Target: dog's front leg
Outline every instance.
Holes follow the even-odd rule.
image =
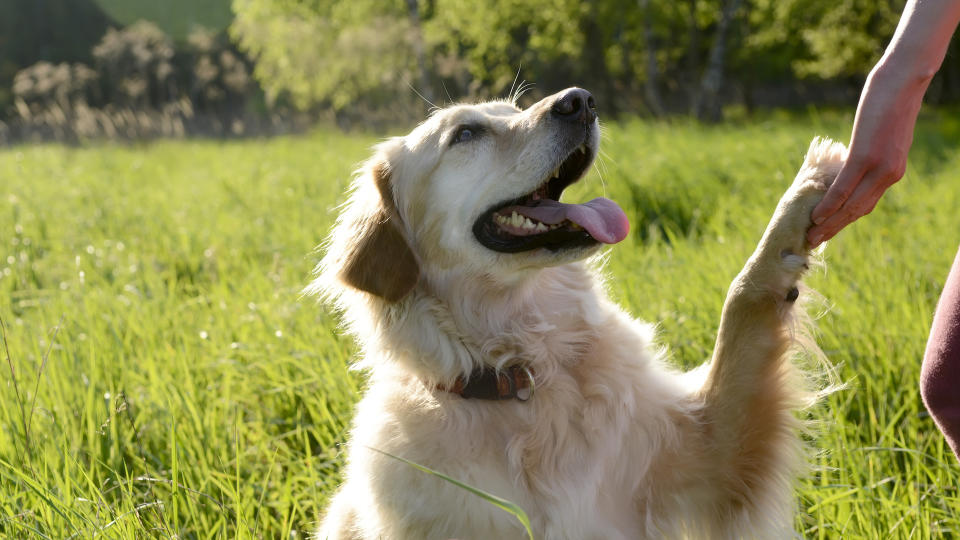
[[[771,479],[787,482],[800,447],[794,429],[797,423],[792,412],[802,394],[796,379],[791,377],[792,367],[786,354],[791,344],[790,318],[796,315],[799,279],[808,266],[809,248],[805,241],[811,212],[836,175],[844,152],[842,145],[815,141],[804,165],[793,184],[783,196],[757,248],[731,286],[723,308],[718,336],[706,381],[700,391],[702,431],[709,465],[726,475],[728,488],[725,493],[732,506],[750,506],[769,494],[756,487],[769,485]]]
[[[709,374],[702,390],[702,396],[711,416],[711,421],[729,428],[743,422],[752,406],[751,397],[761,391],[761,383],[778,371],[791,340],[789,324],[799,293],[799,279],[808,266],[809,250],[805,243],[805,233],[809,225],[810,212],[824,193],[811,182],[802,182],[798,179],[781,200],[757,248],[730,287],[724,305]]]

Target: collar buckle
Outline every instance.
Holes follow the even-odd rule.
[[[438,384],[438,389],[457,394],[466,399],[501,400],[515,399],[522,402],[528,401],[534,396],[536,387],[533,371],[525,366],[514,365],[502,370],[485,367],[479,368],[473,371],[468,378],[458,377],[453,386],[448,388]]]

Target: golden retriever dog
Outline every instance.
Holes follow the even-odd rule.
[[[794,410],[807,398],[791,360],[798,282],[809,261],[805,237],[811,211],[838,172],[845,151],[842,145],[814,139],[797,178],[783,196],[758,246],[728,290],[712,358],[701,368],[685,374],[668,367],[651,325],[633,318],[607,298],[591,255],[628,235],[628,219],[617,203],[602,197],[584,203],[560,202],[563,190],[585,174],[597,154],[600,137],[594,98],[584,89],[570,88],[522,110],[506,101],[452,106],[435,112],[408,135],[384,141],[357,175],[308,292],[321,294],[336,306],[361,348],[358,366],[369,371],[368,387],[357,407],[350,436],[344,481],[326,511],[317,536],[332,539],[518,539],[527,536],[519,520],[463,489],[386,455],[402,457],[517,504],[528,513],[536,539],[779,538],[793,536],[793,481],[805,461]]]

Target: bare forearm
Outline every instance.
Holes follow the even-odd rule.
[[[811,216],[816,225],[808,231],[809,242],[814,246],[832,237],[851,222],[871,212],[883,193],[903,176],[917,116],[926,90],[943,61],[952,35],[960,19],[960,0],[908,0],[895,34],[882,58],[870,73],[861,95],[854,123],[848,157],[831,188]]]
[[[891,84],[899,84],[905,87],[921,85],[924,90],[941,65],[952,36],[960,20],[960,0],[908,0],[896,31],[883,56],[871,73],[871,77],[883,77],[885,82]]]

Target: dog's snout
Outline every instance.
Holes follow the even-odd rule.
[[[572,88],[560,95],[556,100],[551,109],[553,115],[563,120],[581,123],[585,124],[593,122],[597,117],[595,100],[591,93],[583,89],[577,88]]]

